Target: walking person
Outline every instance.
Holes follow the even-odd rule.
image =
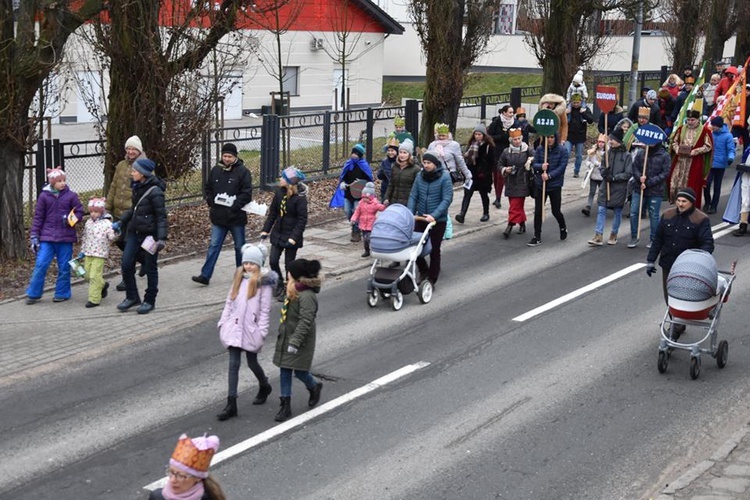
[[[338,187],[333,196],[329,204],[329,208],[339,208],[343,207],[347,220],[350,220],[359,201],[361,196],[361,189],[365,183],[374,181],[373,175],[369,164],[365,158],[366,151],[364,146],[358,143],[353,147],[350,157],[345,163],[340,174]],[[352,228],[350,242],[361,242],[361,233],[357,225],[353,225]],[[351,189],[356,185],[360,187],[357,189]]]
[[[670,202],[674,202],[678,190],[686,186],[691,188],[696,193],[695,206],[699,210],[702,206],[702,190],[705,179],[710,171],[711,161],[711,153],[713,149],[713,140],[712,133],[708,126],[702,125],[700,121],[701,116],[700,111],[694,109],[687,112],[686,123],[678,127],[672,138],[671,149],[674,153],[668,185]]]
[[[217,417],[220,422],[238,415],[237,405],[239,370],[244,352],[248,366],[258,382],[259,388],[252,405],[264,404],[271,393],[272,388],[264,371],[258,362],[257,356],[263,347],[268,334],[273,291],[279,280],[276,272],[263,270],[266,256],[264,247],[247,244],[242,247],[242,265],[237,268],[218,325],[220,340],[229,353],[227,405]]]
[[[370,256],[370,235],[378,212],[382,211],[387,207],[378,201],[375,195],[375,184],[368,182],[362,192],[362,197],[351,219],[351,223],[358,225],[362,233],[362,238],[364,247],[364,251],[361,257],[365,258]]]
[[[192,277],[192,281],[204,285],[208,285],[212,276],[227,233],[231,233],[234,243],[236,267],[241,267],[242,248],[246,241],[245,230],[247,223],[247,213],[241,209],[252,200],[252,177],[250,172],[244,165],[243,160],[239,158],[236,146],[231,143],[225,143],[222,147],[221,162],[211,169],[204,189],[206,202],[210,208],[211,234],[205,262],[199,275]]]
[[[583,104],[581,94],[576,93],[571,96],[570,108],[568,111],[568,139],[565,144],[568,154],[575,150],[574,177],[578,179],[583,158],[584,147],[587,139],[587,131],[588,125],[594,123],[594,117],[590,110]]]
[[[466,164],[462,153],[460,144],[454,140],[449,130],[449,125],[442,123],[436,123],[434,127],[435,136],[435,140],[428,145],[427,150],[437,152],[439,158],[450,175],[452,183],[465,182],[472,178],[472,174]]]
[[[84,261],[84,280],[89,282],[88,297],[85,307],[90,308],[97,307],[108,294],[109,283],[104,280],[103,275],[104,265],[109,255],[110,244],[118,237],[112,227],[112,218],[105,210],[106,202],[105,198],[91,198],[88,203],[89,217],[85,224],[80,252],[78,257]]]
[[[558,223],[560,232],[560,239],[565,240],[567,236],[566,222],[561,210],[562,193],[565,171],[567,167],[568,153],[566,149],[559,141],[559,136],[556,134],[552,136],[541,138],[547,141],[547,163],[544,162],[545,152],[545,147],[542,143],[534,152],[533,168],[535,184],[534,237],[526,244],[532,247],[542,244],[542,213],[547,199],[549,199],[552,213]]]
[[[151,159],[139,159],[134,162],[131,170],[133,207],[122,214],[121,221],[113,223],[113,230],[118,231],[125,226],[125,248],[123,252],[121,268],[123,279],[126,285],[126,298],[117,306],[118,310],[124,312],[136,306],[138,314],[149,314],[155,307],[159,279],[157,262],[159,253],[166,245],[168,223],[164,197],[165,182],[154,174],[155,164]],[[143,246],[148,246],[150,250],[144,252],[147,280],[147,286],[142,303],[135,278],[135,268],[136,258]]]
[[[397,204],[407,205],[414,181],[420,170],[412,155],[413,145],[408,139],[399,145],[398,154],[395,162],[391,171],[391,178],[385,196],[384,205]]]
[[[38,198],[30,231],[30,249],[36,256],[35,266],[26,293],[26,304],[34,304],[40,300],[43,294],[46,275],[52,260],[56,258],[58,272],[53,299],[55,303],[66,301],[72,296],[69,260],[72,260],[73,243],[77,241],[75,226],[83,216],[83,208],[78,195],[67,186],[66,173],[59,167],[47,171],[47,182]]]
[[[501,172],[495,169],[501,154],[510,144],[509,131],[512,128],[518,128],[518,124],[515,117],[514,108],[509,105],[503,105],[499,110],[499,114],[491,122],[486,131],[486,135],[490,136],[493,142],[494,154],[492,165],[493,184],[495,189],[495,199],[493,204],[497,209],[501,208],[501,200],[505,179]]]
[[[712,165],[705,183],[704,192],[706,210],[705,214],[713,214],[717,212],[719,202],[721,194],[721,186],[726,168],[734,162],[735,156],[735,145],[733,137],[721,116],[716,116],[711,119],[710,124],[713,135],[714,146],[712,162]],[[713,186],[713,194],[710,192]]]
[[[302,182],[305,178],[304,174],[299,170],[293,167],[288,167],[282,171],[278,187],[271,204],[261,234],[262,239],[270,236],[270,267],[279,277],[278,283],[274,292],[275,297],[279,300],[283,300],[285,289],[285,285],[280,266],[281,255],[284,255],[285,269],[295,259],[298,251],[303,245],[303,237],[308,218],[307,186]]]
[[[491,136],[487,135],[487,131],[484,125],[480,123],[475,127],[472,136],[467,143],[467,150],[464,156],[467,164],[472,174],[472,181],[469,188],[464,187],[460,213],[455,216],[456,221],[463,224],[474,192],[478,192],[481,198],[483,213],[479,222],[486,222],[489,218],[489,194],[492,189],[495,167],[494,142]]]
[[[524,206],[525,198],[530,195],[529,186],[529,180],[533,174],[531,172],[531,164],[533,160],[533,151],[523,140],[522,129],[513,127],[509,132],[510,144],[501,154],[498,167],[505,179],[505,193],[509,200],[508,219],[507,225],[503,233],[504,238],[509,238],[513,227],[519,225],[518,234],[526,233],[526,215]]]
[[[312,408],[318,404],[323,384],[310,373],[316,345],[316,319],[318,308],[318,294],[322,285],[321,264],[316,260],[297,259],[287,266],[287,287],[286,298],[282,307],[280,323],[273,361],[280,369],[280,409],[274,419],[281,422],[291,417],[292,375],[303,382],[309,393],[308,407]]]
[[[623,143],[623,134],[622,129],[617,129],[609,137],[610,145],[607,155],[608,162],[601,168],[603,181],[598,195],[598,209],[595,232],[595,236],[587,243],[592,246],[602,246],[607,209],[614,209],[614,218],[611,231],[607,241],[607,245],[616,245],[617,237],[622,218],[622,212],[627,196],[627,187],[632,175],[632,158]]]
[[[604,158],[608,136],[604,134],[600,134],[595,145],[587,151],[587,171],[589,186],[589,192],[586,206],[581,211],[584,216],[589,217],[595,196],[597,194],[603,179],[601,173],[601,164]]]
[[[633,161],[633,178],[636,184],[632,194],[630,210],[630,222],[631,240],[628,244],[627,248],[636,248],[639,242],[638,226],[639,218],[639,211],[641,204],[647,209],[650,223],[650,237],[646,248],[651,248],[658,226],[662,201],[670,168],[670,159],[669,155],[661,143],[648,147],[648,155],[646,169],[644,173],[645,148],[639,148]],[[641,191],[644,195],[641,203]]]
[[[186,434],[182,434],[166,468],[167,482],[163,488],[156,489],[149,494],[149,500],[225,500],[226,496],[217,482],[209,473],[210,462],[220,445],[220,439],[216,435],[199,437],[190,439]]]
[[[385,197],[392,174],[393,167],[397,160],[400,142],[394,137],[394,138],[389,139],[386,145],[386,157],[381,162],[377,175],[378,180],[380,180],[380,199],[381,203],[385,201],[386,197]]]

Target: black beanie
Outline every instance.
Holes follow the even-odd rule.
[[[238,151],[236,146],[232,143],[225,143],[222,148],[221,152],[222,154],[227,153],[231,154],[236,157],[238,156]]]
[[[679,189],[677,193],[675,198],[681,197],[685,198],[689,200],[694,204],[696,200],[696,196],[695,192],[692,188],[688,187],[686,187]]]
[[[614,140],[621,144],[623,143],[624,136],[624,132],[622,128],[621,127],[617,127],[609,134],[609,138]]]
[[[303,278],[310,278],[312,279],[317,278],[322,266],[318,260],[296,259],[289,264],[286,268],[287,272],[296,280]]]

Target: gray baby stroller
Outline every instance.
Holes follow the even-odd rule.
[[[367,302],[370,307],[376,307],[380,298],[391,300],[392,308],[397,311],[401,309],[404,295],[408,295],[415,290],[421,303],[426,304],[432,299],[432,284],[426,279],[418,283],[416,261],[418,257],[428,255],[431,250],[429,235],[434,223],[429,224],[423,232],[414,232],[414,216],[405,205],[395,204],[387,207],[378,217],[373,226],[370,237],[371,255],[374,259],[370,271],[367,287]],[[385,262],[406,262],[405,266],[385,267],[381,264]]]
[[[730,271],[719,271],[712,255],[704,250],[687,250],[678,256],[670,270],[667,281],[668,308],[665,314],[660,328],[662,338],[659,345],[658,362],[657,368],[660,373],[666,373],[670,355],[675,349],[690,350],[690,377],[694,380],[699,377],[701,366],[701,354],[708,354],[715,358],[719,369],[724,368],[728,360],[728,342],[724,340],[718,341],[718,326],[723,305],[728,299],[735,276],[735,268],[736,262],[732,264]],[[705,330],[705,334],[701,339],[694,342],[677,341],[687,327],[697,327],[701,330]],[[708,340],[708,348],[700,347]]]

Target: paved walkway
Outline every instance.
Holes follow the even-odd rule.
[[[48,290],[38,304],[28,306],[21,296],[0,302],[0,387],[93,358],[127,345],[139,342],[213,318],[218,317],[229,288],[234,268],[233,252],[227,248],[222,252],[210,285],[205,287],[192,282],[190,277],[198,273],[203,263],[204,254],[160,263],[160,291],[154,312],[141,316],[133,312],[121,313],[114,308],[124,295],[113,290],[100,307],[89,309],[83,308],[87,299],[86,284],[80,281],[74,283],[72,300],[62,303],[52,303],[52,294]],[[707,460],[699,464],[667,486],[656,499],[726,500],[750,498],[750,438],[746,427]],[[370,266],[371,259],[360,258],[362,244],[349,242],[350,226],[342,216],[340,220],[308,228],[305,233],[305,246],[299,251],[299,257],[320,259],[327,277],[338,277]],[[464,224],[454,223],[454,239],[444,242],[444,247],[460,245],[463,237],[478,231],[492,231],[500,238],[507,219],[507,199],[503,199],[503,209],[490,208],[491,220],[480,224],[481,202],[475,195]],[[576,215],[585,202],[579,179],[572,179],[572,165],[563,192],[563,205],[572,205],[564,211],[572,217]],[[556,224],[548,210],[545,235],[557,239]],[[456,190],[450,212],[454,216],[458,211],[462,197],[461,190]],[[530,239],[533,234],[533,222],[529,219],[527,235],[512,237]],[[534,202],[526,200],[527,214],[531,216]],[[141,293],[145,287],[145,278],[137,278]],[[109,279],[113,284],[119,281],[119,275]]]

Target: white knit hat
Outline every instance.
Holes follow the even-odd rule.
[[[259,266],[259,267],[263,267],[265,261],[266,255],[266,251],[265,247],[253,245],[253,244],[244,244],[241,250],[242,252],[242,263],[248,262],[253,263]]]
[[[414,145],[412,141],[408,138],[399,144],[399,145],[398,149],[407,151],[411,154],[413,154],[414,149]]]
[[[125,144],[125,148],[131,147],[137,149],[140,153],[144,152],[141,140],[138,136],[134,135],[127,139],[126,143]]]

